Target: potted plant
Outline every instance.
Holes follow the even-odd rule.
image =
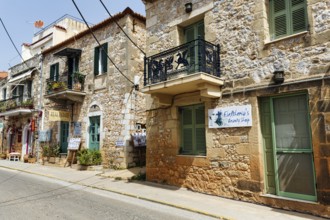
[[[101,164],[102,160],[100,151],[96,150],[82,149],[84,150],[79,151],[78,154],[78,162],[79,162],[78,166],[78,170],[87,170],[88,166],[93,165],[97,165]]]
[[[1,153],[0,156],[1,159],[6,159],[6,154],[5,153]]]
[[[56,157],[60,156],[59,155],[60,147],[58,144],[52,144],[54,145],[50,145],[49,148],[48,155],[49,157],[48,162],[51,163],[55,163]]]
[[[88,166],[91,165],[91,155],[88,150],[89,149],[84,149],[78,152],[78,170],[87,170]]]
[[[47,145],[45,145],[41,147],[42,149],[42,157],[43,165],[47,160],[48,162],[49,156],[49,146]]]
[[[74,83],[73,89],[76,90],[80,91],[84,84],[85,79],[85,75],[77,71],[72,74],[72,78]]]
[[[33,153],[30,153],[28,156],[28,162],[31,163],[35,163],[36,162],[36,158],[34,157]]]
[[[21,106],[23,107],[27,107],[32,108],[33,106],[33,100],[32,99],[28,99],[24,101],[23,102]]]

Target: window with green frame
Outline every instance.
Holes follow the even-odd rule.
[[[94,75],[100,75],[107,72],[107,60],[108,44],[106,43],[98,47],[95,47],[94,54]]]
[[[59,79],[59,63],[56,63],[50,66],[50,80],[53,81],[58,81]]]
[[[180,107],[179,112],[180,110],[181,133],[181,143],[180,154],[189,155],[206,155],[205,127],[205,109],[204,105],[194,105],[190,106]]]
[[[270,24],[271,40],[283,37],[302,32],[307,30],[307,19],[306,0],[269,0],[270,14]]]

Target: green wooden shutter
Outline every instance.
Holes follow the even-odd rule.
[[[99,73],[99,47],[95,47],[94,52],[94,75],[98,75]]]
[[[289,28],[288,20],[289,16],[288,11],[286,0],[270,0],[271,14],[271,20],[272,32],[273,38],[278,38],[286,35],[290,32],[288,30]]]
[[[79,71],[79,57],[78,56],[74,58],[74,71]]]
[[[60,80],[59,79],[59,63],[56,63],[55,67],[56,65],[55,70],[56,81]]]
[[[307,18],[306,5],[305,0],[292,0],[292,6],[291,4],[292,10],[292,33],[298,33],[307,30]]]
[[[52,65],[50,67],[50,80],[53,81],[54,81],[55,67],[56,66]]]
[[[204,106],[196,106],[195,109],[195,133],[194,138],[195,136],[196,153],[198,154],[205,155],[206,151],[206,147],[205,128],[205,113]]]
[[[107,61],[108,45],[107,43],[106,43],[102,45],[103,50],[102,51],[102,73],[106,73],[107,71]]]
[[[267,193],[275,194],[276,192],[275,177],[274,160],[274,156],[272,140],[271,116],[271,113],[270,98],[262,98],[259,103],[259,104],[261,127],[262,138],[264,151],[264,162],[265,168],[266,184],[266,189]]]
[[[182,136],[182,153],[185,154],[192,154],[193,152],[193,111],[191,107],[185,107],[181,109],[181,116]]]

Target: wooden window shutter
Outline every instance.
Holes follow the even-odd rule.
[[[94,52],[94,75],[98,75],[99,73],[98,69],[99,71],[99,47],[95,47]]]
[[[194,134],[196,141],[195,140],[196,148],[196,153],[199,154],[205,155],[206,151],[206,146],[205,127],[205,110],[204,106],[196,106],[195,109],[195,136]]]
[[[288,17],[289,19],[288,13],[288,9],[286,4],[286,0],[271,0],[270,4],[271,8],[271,14],[272,32],[273,38],[278,38],[286,35],[290,32],[288,31],[289,27],[288,22],[289,22]]]
[[[55,67],[56,66],[52,65],[50,67],[50,80],[53,81],[54,81],[54,79]]]
[[[292,0],[291,4],[292,12],[292,33],[298,33],[307,30],[307,18],[306,5],[305,0]]]
[[[107,72],[107,61],[108,57],[107,59],[108,47],[108,43],[106,43],[102,45],[103,50],[102,51],[102,72],[105,73]]]
[[[54,71],[55,77],[56,79],[54,80],[58,81],[59,79],[59,63],[56,63],[55,66],[55,73]]]
[[[182,153],[185,154],[189,154],[193,153],[193,112],[191,107],[186,107],[181,109],[181,114],[182,138]]]

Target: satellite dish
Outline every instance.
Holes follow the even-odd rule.
[[[41,20],[37,20],[39,21],[35,21],[34,26],[37,28],[42,28],[44,24],[45,23]]]

